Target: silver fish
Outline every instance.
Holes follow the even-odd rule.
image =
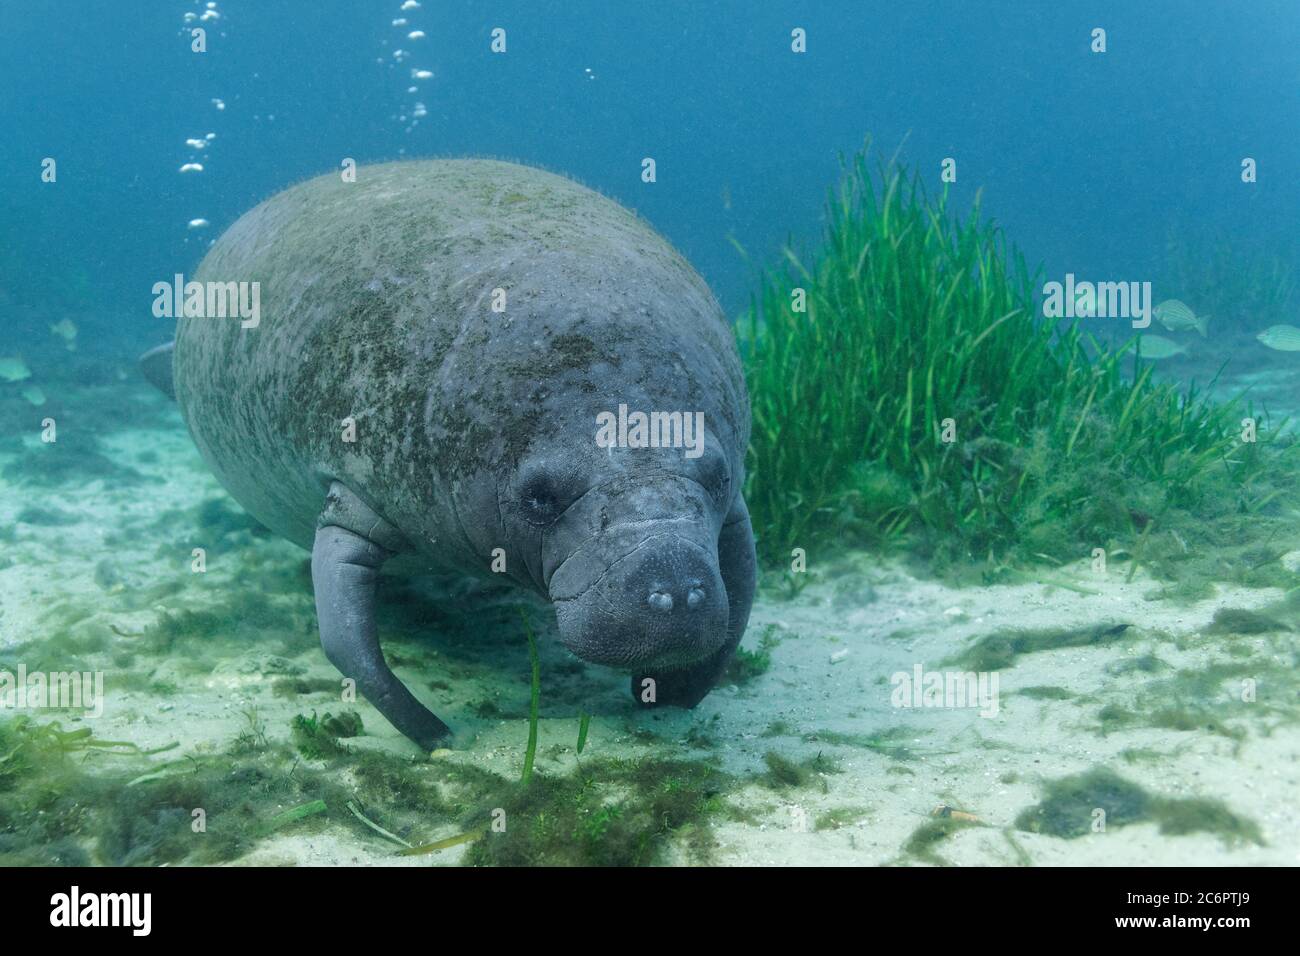
[[[0,358],[0,378],[7,382],[16,382],[25,380],[31,377],[31,371],[21,356]]]
[[[1150,334],[1140,336],[1137,342],[1137,348],[1142,358],[1155,360],[1167,358],[1187,352],[1187,347],[1167,338],[1157,335]]]
[[[1192,309],[1178,299],[1163,301],[1154,307],[1154,316],[1166,328],[1171,331],[1177,332],[1195,329],[1203,337],[1207,336],[1208,321],[1209,315],[1196,316]]]
[[[1300,351],[1300,328],[1291,325],[1279,324],[1270,327],[1259,334],[1256,339],[1265,346],[1271,349],[1283,351]]]

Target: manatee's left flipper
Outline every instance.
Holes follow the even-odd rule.
[[[344,676],[353,679],[362,695],[398,730],[428,752],[450,737],[450,729],[412,694],[390,670],[380,648],[375,620],[375,597],[379,567],[403,546],[400,533],[337,481],[331,487],[318,525],[312,555],[312,572],[321,641],[326,656]]]
[[[644,706],[669,705],[692,708],[706,696],[727,668],[746,629],[755,593],[757,564],[752,526],[744,500],[739,498],[724,523],[718,543],[719,569],[728,597],[729,618],[727,643],[712,656],[686,669],[659,673],[634,673],[631,687],[633,695]],[[645,681],[653,678],[653,700]]]
[[[169,342],[149,350],[140,357],[139,364],[145,378],[171,399],[176,400],[173,370],[174,342]]]

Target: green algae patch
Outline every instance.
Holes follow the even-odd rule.
[[[826,775],[841,773],[842,771],[837,761],[820,752],[813,756],[797,762],[789,759],[775,751],[768,751],[763,757],[767,772],[761,779],[765,786],[778,790],[790,788],[804,788],[818,784],[824,792],[828,789],[824,779]]]
[[[773,625],[768,625],[761,636],[756,649],[751,650],[739,645],[728,666],[720,683],[744,685],[760,677],[770,669],[772,662],[771,652],[780,642],[780,638],[776,636],[777,628]]]
[[[348,755],[323,770],[306,767],[295,750],[267,739],[254,714],[250,726],[225,752],[197,752],[159,761],[127,741],[100,741],[85,730],[63,732],[56,723],[42,724],[23,716],[0,722],[0,865],[111,865],[216,864],[234,861],[254,850],[268,835],[302,831],[319,832],[328,826],[346,826],[359,838],[368,836],[345,808],[349,799],[371,800],[403,833],[423,830],[444,789],[454,793],[457,785],[438,772],[389,755]],[[339,781],[354,771],[359,782],[348,784]],[[302,806],[311,808],[311,813],[291,813]]]
[[[817,815],[814,822],[814,830],[819,831],[836,830],[853,826],[859,823],[872,812],[872,808],[861,806],[845,806],[826,811]]]
[[[1160,670],[1173,670],[1171,674],[1142,682],[1140,693],[1125,703],[1111,702],[1098,710],[1095,732],[1104,736],[1115,732],[1151,729],[1207,734],[1230,740],[1239,746],[1253,731],[1267,737],[1277,723],[1293,726],[1300,718],[1300,709],[1295,705],[1298,681],[1292,663],[1294,638],[1289,634],[1255,638],[1275,645],[1267,656],[1249,656],[1251,648],[1234,641],[1223,649],[1227,657],[1200,667],[1174,670],[1163,663]],[[1245,655],[1232,653],[1238,646],[1249,652]]]
[[[1162,834],[1171,836],[1204,833],[1216,834],[1229,846],[1251,843],[1263,846],[1264,842],[1257,824],[1232,812],[1221,801],[1204,798],[1173,798],[1156,796],[1105,768],[1095,768],[1084,773],[1048,782],[1043,801],[1017,815],[1015,827],[1024,831],[1070,839],[1115,827],[1146,822],[1157,823]]]
[[[305,758],[311,760],[322,760],[348,753],[349,749],[338,741],[340,737],[356,737],[361,731],[361,718],[354,712],[345,712],[337,717],[327,712],[319,719],[314,711],[310,717],[300,714],[294,716],[291,721],[291,738],[299,753]]]
[[[1202,706],[1175,706],[1157,708],[1149,716],[1149,727],[1185,732],[1202,731],[1240,742],[1245,739],[1247,733],[1244,728],[1228,724]]]
[[[917,759],[921,754],[899,741],[904,738],[911,736],[912,732],[905,728],[897,727],[873,733],[848,733],[824,729],[802,736],[805,741],[814,743],[818,742],[864,749],[896,761],[909,761]]]
[[[290,732],[294,744],[272,739],[255,711],[248,711],[247,728],[224,750],[155,758],[126,741],[99,741],[84,730],[69,731],[23,717],[0,722],[0,865],[109,865],[218,864],[239,860],[268,840],[332,830],[386,855],[394,842],[447,856],[454,850],[469,865],[651,865],[679,861],[709,863],[714,849],[713,827],[718,821],[754,821],[728,798],[742,783],[710,762],[643,757],[587,759],[563,775],[536,770],[527,785],[454,758],[407,757],[338,741],[361,730],[354,714],[298,716]]]
[[[147,759],[151,754],[127,742],[98,741],[87,731],[62,732],[56,724],[41,724],[22,716],[0,723],[0,865],[62,864],[155,865],[180,862],[217,863],[235,860],[254,845],[259,803],[298,796],[303,788],[326,785],[309,774],[278,772],[260,766],[263,753],[254,762],[223,755],[183,758],[160,764]]]
[[[1173,836],[1204,832],[1218,835],[1227,845],[1239,845],[1247,843],[1263,846],[1265,842],[1257,824],[1232,812],[1221,801],[1201,798],[1184,798],[1175,800],[1162,800],[1157,802],[1156,810],[1162,834]]]
[[[937,853],[938,847],[956,832],[980,825],[977,821],[951,816],[931,818],[916,828],[905,842],[902,849],[903,853],[935,866],[949,866],[949,862]]]
[[[1142,789],[1106,769],[1097,769],[1083,774],[1063,778],[1048,784],[1046,796],[1041,803],[1018,814],[1015,825],[1018,829],[1066,838],[1078,837],[1090,833],[1101,818],[1097,811],[1104,812],[1105,826],[1111,827],[1146,821],[1151,817],[1152,798]]]
[[[1144,594],[1144,599],[1155,602],[1167,601],[1183,606],[1188,606],[1214,597],[1217,591],[1214,581],[1209,578],[1192,577],[1164,584],[1152,589]]]
[[[1155,707],[1146,712],[1138,713],[1118,704],[1108,704],[1098,711],[1096,732],[1101,736],[1107,736],[1112,733],[1143,728],[1170,730],[1189,733],[1198,731],[1222,737],[1240,743],[1247,738],[1247,729],[1235,724],[1230,724],[1204,705],[1175,705]]]
[[[1076,695],[1067,689],[1062,687],[1051,685],[1042,685],[1040,686],[1032,686],[1023,688],[1017,692],[1021,696],[1035,700],[1070,700]]]
[[[471,845],[463,861],[469,865],[577,865],[581,866],[652,865],[670,862],[669,847],[679,845],[691,862],[709,863],[716,844],[710,828],[713,820],[733,816],[724,798],[733,781],[709,763],[648,758],[587,760],[576,773],[560,777],[536,772],[528,786],[518,784],[503,792],[498,808],[467,821],[467,827],[486,826],[485,834]]]
[[[997,632],[978,639],[970,647],[943,663],[978,672],[1001,670],[1013,667],[1021,655],[1061,649],[1095,646],[1100,647],[1114,644],[1121,640],[1130,627],[1129,623],[1105,624],[1084,628],[1063,628]]]
[[[1292,630],[1289,626],[1265,614],[1240,608],[1220,608],[1215,614],[1207,633],[1230,635],[1253,635]]]
[[[1097,731],[1102,736],[1133,726],[1138,720],[1137,715],[1127,708],[1121,705],[1112,703],[1104,706],[1098,711],[1097,716],[1099,724]]]

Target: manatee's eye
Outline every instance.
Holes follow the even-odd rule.
[[[527,522],[539,526],[545,526],[552,522],[559,516],[566,504],[561,498],[561,494],[555,478],[546,471],[537,471],[527,477],[521,488],[519,504],[522,515]]]

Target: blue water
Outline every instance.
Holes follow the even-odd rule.
[[[838,156],[871,140],[937,181],[945,156],[959,163],[953,199],[964,207],[982,187],[985,209],[1046,272],[1142,279],[1153,269],[1168,229],[1217,229],[1241,241],[1276,246],[1292,242],[1299,217],[1300,5],[1294,2],[994,3],[501,2],[490,4],[430,0],[402,13],[396,0],[223,0],[208,28],[208,53],[190,53],[185,13],[203,13],[203,3],[88,0],[5,3],[0,41],[0,317],[4,333],[45,335],[47,322],[75,314],[85,347],[130,355],[170,334],[149,313],[152,283],[196,266],[207,244],[249,207],[294,182],[335,168],[345,156],[364,163],[407,157],[485,155],[517,159],[568,174],[634,207],[670,238],[706,277],[730,314],[747,306],[758,266],[776,262],[783,242],[807,248],[817,237],[825,192],[837,176]],[[58,160],[58,183],[41,183],[42,158]],[[1241,159],[1258,161],[1258,183],[1240,182]],[[1089,51],[1092,28],[1107,30],[1107,53]],[[491,29],[506,29],[506,54],[490,53]],[[807,30],[807,53],[791,53],[790,30]],[[658,182],[641,182],[641,159],[656,159]],[[434,72],[408,95],[413,67]],[[199,156],[184,141],[217,134]],[[197,156],[205,171],[181,174],[179,167]],[[418,100],[428,111],[413,128],[411,110]],[[197,217],[211,221],[205,231],[186,228]],[[412,55],[395,65],[397,47]]]
[[[17,667],[106,675],[103,722],[52,707],[31,725],[0,714],[0,765],[42,739],[76,752],[57,765],[58,808],[42,775],[0,766],[0,863],[393,863],[397,842],[428,846],[481,827],[453,807],[496,808],[525,766],[565,787],[535,805],[539,830],[553,807],[598,834],[651,826],[663,842],[695,843],[699,821],[719,829],[725,863],[928,863],[934,816],[983,825],[949,832],[941,856],[962,865],[1281,865],[1295,862],[1300,553],[1289,462],[1254,479],[1254,449],[1223,459],[1167,442],[1151,457],[1171,475],[1215,469],[1214,478],[1163,500],[1148,477],[1126,489],[1108,412],[1089,394],[1058,471],[1065,478],[1005,517],[1034,542],[1058,533],[1057,507],[1095,516],[1097,536],[1066,565],[1052,546],[1029,568],[950,564],[926,533],[912,560],[860,548],[857,526],[900,510],[918,529],[937,480],[865,471],[859,488],[811,517],[854,532],[791,554],[802,566],[764,568],[741,659],[696,711],[639,712],[624,672],[582,665],[554,638],[554,614],[535,615],[542,663],[534,679],[514,593],[393,576],[382,585],[378,629],[400,677],[461,735],[426,761],[369,702],[340,697],[340,675],[320,648],[310,560],[246,514],[205,465],[179,414],[134,368],[139,353],[172,337],[173,321],[152,316],[156,284],[192,274],[212,242],[254,205],[312,176],[403,158],[490,156],[537,165],[572,177],[639,211],[705,276],[730,316],[741,315],[786,244],[813,253],[842,160],[864,146],[901,162],[937,194],[944,160],[957,161],[952,211],[981,206],[1047,280],[1158,283],[1153,299],[1185,298],[1211,330],[1154,328],[1186,348],[1155,373],[1199,382],[1236,363],[1211,389],[1251,388],[1242,435],[1300,409],[1300,356],[1253,340],[1268,325],[1300,325],[1299,298],[1283,281],[1300,263],[1300,1],[826,0],[480,0],[265,0],[167,0],[0,0],[0,682]],[[1002,507],[980,489],[1039,482],[1051,436],[1016,450],[997,435],[967,434],[967,412],[998,396],[964,384],[926,407],[954,404],[980,512]],[[623,776],[577,755],[590,760],[715,760],[734,782],[721,794],[742,812],[681,823],[631,799],[692,786],[714,808],[714,781]],[[968,660],[994,667],[991,716],[890,689]],[[342,709],[365,713],[362,737],[331,757],[303,729]],[[216,834],[249,831],[247,845],[194,838],[190,782],[169,796],[180,773],[193,773]],[[1046,782],[1059,782],[1079,821],[1040,831]],[[1093,831],[1093,802],[1119,794],[1136,819],[1113,813],[1114,838]],[[1133,430],[1167,417],[1137,389],[1122,412]],[[517,470],[519,506],[549,497],[532,468]],[[262,855],[262,825],[331,799],[275,832],[275,855]],[[778,433],[811,469],[825,468],[810,438]],[[529,752],[530,679],[541,696],[537,751]],[[1154,813],[1179,807],[1208,819],[1166,828]],[[1223,258],[1169,253],[1171,235]],[[1115,788],[1110,767],[1158,800]],[[191,28],[206,29],[207,53],[191,52]],[[532,862],[567,860],[558,840]],[[792,51],[792,30],[806,31],[807,53]],[[506,53],[491,52],[494,29],[505,29]]]

